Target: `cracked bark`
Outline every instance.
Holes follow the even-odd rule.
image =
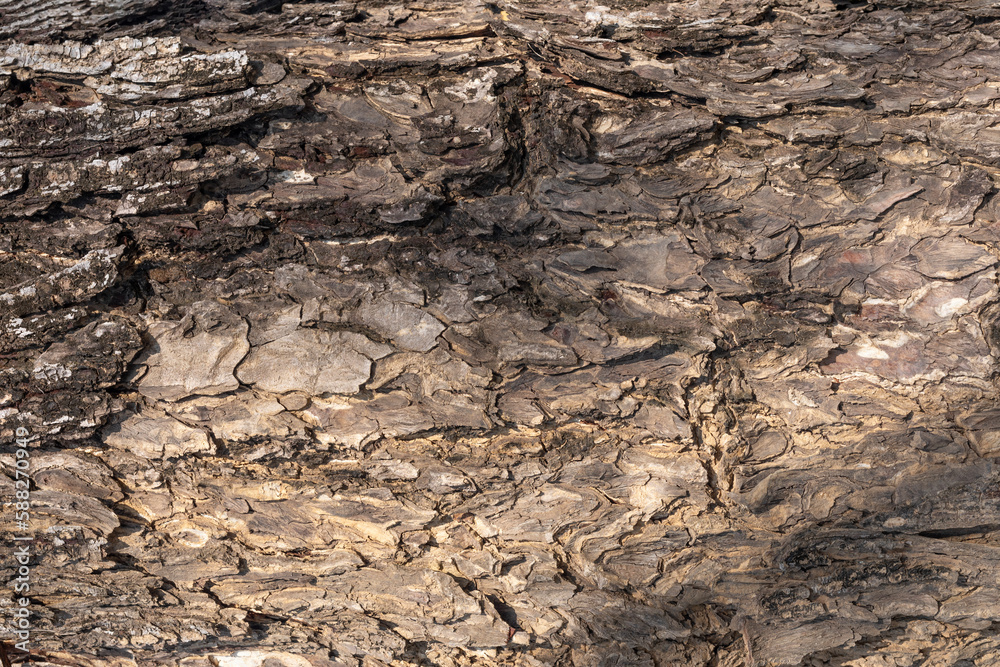
[[[14,437],[19,426],[32,433],[33,664],[111,666],[631,665],[917,667],[1000,663],[997,364],[1000,310],[997,306],[1000,12],[991,2],[781,0],[685,3],[292,2],[247,0],[0,3],[0,477],[6,545],[14,544]],[[17,569],[10,554],[0,565],[8,581]]]

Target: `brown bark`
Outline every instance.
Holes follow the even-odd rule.
[[[0,414],[4,605],[17,606],[15,537],[33,534],[30,600],[33,664],[109,666],[552,665],[966,667],[999,664],[997,310],[1000,11],[992,2],[773,0],[684,3],[437,2],[119,1],[0,2]],[[30,433],[30,528],[16,523],[18,428]],[[8,612],[3,630],[10,657],[17,618]]]

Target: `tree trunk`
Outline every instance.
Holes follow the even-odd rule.
[[[988,0],[706,0],[696,3],[411,0],[401,4],[264,0],[0,0],[0,405],[5,661],[92,667],[297,667],[425,665],[985,667],[1000,664],[1000,487],[997,391],[1000,134],[1000,9]]]

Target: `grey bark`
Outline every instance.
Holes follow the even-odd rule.
[[[0,429],[4,605],[13,605],[17,428],[31,433],[32,664],[89,666],[286,667],[442,665],[971,667],[1000,664],[998,322],[1000,11],[992,2],[769,0],[700,3],[374,2],[0,0]],[[0,627],[14,659],[12,615]]]

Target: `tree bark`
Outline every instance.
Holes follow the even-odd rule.
[[[1000,664],[998,325],[1000,10],[989,0],[704,0],[698,3],[454,1],[286,2],[279,0],[56,0],[46,3],[0,0],[0,478],[5,660],[93,667],[293,667],[438,665],[971,667]],[[20,608],[28,609],[29,644],[18,639]]]

